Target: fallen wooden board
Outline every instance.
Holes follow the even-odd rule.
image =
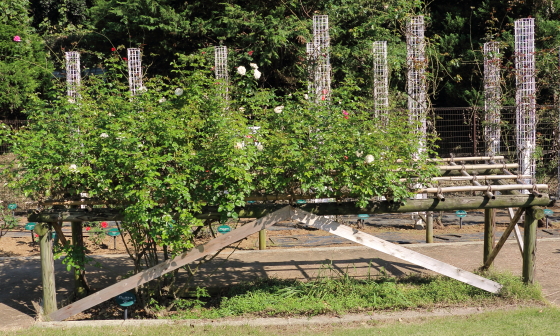
[[[291,212],[290,206],[287,206],[275,212],[257,220],[242,226],[228,233],[223,235],[180,255],[141,272],[93,294],[60,309],[49,315],[50,320],[57,321],[61,321],[96,305],[113,298],[122,293],[137,287],[145,283],[196,260],[216,252],[225,247],[261,230],[273,225],[277,222],[285,220],[290,218]]]
[[[412,263],[441,274],[482,289],[492,293],[498,293],[502,287],[499,283],[490,280],[448,264],[392,243],[323,217],[317,216],[299,209],[295,209],[292,219],[297,220],[305,224],[328,232],[374,249]]]

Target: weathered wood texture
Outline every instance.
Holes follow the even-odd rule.
[[[49,315],[50,319],[56,321],[60,321],[110,299],[122,293],[132,289],[196,260],[213,253],[252,234],[264,229],[280,221],[289,219],[291,214],[291,210],[289,206],[288,205],[276,212],[252,222],[223,235],[180,255],[130,277],[91,295],[62,308]]]
[[[517,227],[518,222],[525,210],[525,208],[519,208],[513,217],[510,221],[510,223],[502,235],[500,239],[492,251],[485,260],[484,265],[480,268],[483,270],[487,270],[491,265],[510,235],[513,230]]]
[[[485,209],[484,216],[485,221],[484,224],[484,236],[483,257],[483,263],[485,263],[492,252],[495,244],[495,209]]]
[[[34,231],[39,235],[39,239],[41,263],[41,270],[43,290],[43,314],[46,316],[57,310],[57,307],[54,262],[52,247],[52,236],[49,224],[43,223],[38,223],[35,227]]]
[[[527,283],[533,283],[534,280],[536,253],[536,233],[538,224],[538,220],[545,217],[543,210],[535,207],[531,207],[525,211],[524,234],[523,264],[522,273],[523,281]]]
[[[89,289],[86,281],[85,268],[86,259],[85,258],[85,252],[82,254],[78,251],[85,251],[83,238],[83,229],[82,222],[75,222],[71,222],[72,236],[72,243],[74,250],[78,252],[76,255],[76,262],[79,267],[73,267],[72,269],[74,281],[74,295],[76,299],[80,299],[84,297],[88,294]]]
[[[430,211],[426,213],[426,243],[433,243],[433,212]]]
[[[295,208],[293,218],[305,224],[331,233],[382,252],[423,267],[429,270],[442,274],[484,290],[494,293],[498,293],[502,287],[500,284],[490,280],[466,271],[398,245],[390,243],[384,240],[323,217],[318,216]]]
[[[302,204],[299,208],[317,215],[343,215],[366,214],[397,213],[433,211],[467,210],[496,208],[543,206],[551,206],[555,203],[546,194],[542,197],[538,198],[532,195],[506,195],[498,196],[494,199],[489,199],[483,196],[478,196],[455,198],[447,198],[444,202],[437,199],[419,199],[407,200],[406,203],[386,201],[371,201],[363,208],[357,206],[355,202],[333,203],[324,203]],[[39,213],[31,213],[27,219],[34,222],[79,221],[110,221],[123,219],[119,209],[99,209],[95,208],[91,210],[72,209],[67,211],[53,210],[45,210]],[[278,210],[287,205],[277,204],[256,204],[235,208],[240,218],[259,218]],[[220,215],[215,207],[210,206],[204,208],[202,213],[198,214],[197,218],[205,219],[212,218],[219,219]]]
[[[522,236],[519,227],[518,223],[520,219],[520,216],[516,221],[514,227],[514,235],[518,245],[521,254],[523,254],[523,245],[524,245]],[[508,214],[510,218],[512,221],[515,217],[515,213],[513,209],[514,208],[508,208]]]

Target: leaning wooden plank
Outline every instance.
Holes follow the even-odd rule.
[[[511,233],[517,225],[517,223],[525,210],[525,208],[519,208],[512,219],[511,219],[510,223],[506,229],[503,233],[500,239],[494,248],[488,256],[484,264],[480,269],[484,270],[488,269],[492,263],[509,237]]]
[[[523,238],[521,235],[521,233],[518,225],[517,224],[517,223],[519,220],[515,223],[514,228],[514,235],[518,245],[518,246],[522,256],[523,254],[523,247],[524,243],[523,242]],[[508,208],[508,212],[510,219],[514,219],[514,211],[512,207]]]
[[[216,252],[225,247],[250,235],[268,227],[280,221],[285,220],[290,218],[291,212],[289,205],[275,212],[212,240],[205,244],[195,247],[190,251],[139,273],[127,279],[121,281],[89,296],[64,307],[50,314],[49,318],[54,321],[60,321],[65,319],[112,298],[124,292],[134,288],[187,264],[208,255]]]
[[[331,233],[382,252],[412,263],[471,285],[493,293],[498,293],[502,287],[500,284],[467,271],[458,268],[419,253],[357,230],[326,218],[317,216],[299,209],[295,209],[292,219],[297,220],[305,224]]]
[[[412,199],[405,202],[383,201],[371,201],[363,208],[358,206],[356,202],[302,204],[299,208],[317,215],[346,215],[365,214],[398,213],[429,211],[471,210],[493,208],[542,206],[549,207],[555,203],[545,194],[540,198],[530,194],[521,195],[499,195],[494,199],[489,199],[483,196],[475,196],[455,198],[447,198],[445,202],[438,199]],[[90,210],[74,209],[63,211],[46,209],[40,212],[30,214],[27,219],[31,222],[82,221],[97,221],[122,220],[124,216],[116,209],[94,209]],[[285,205],[279,204],[254,204],[235,208],[240,218],[259,218],[281,209]],[[217,206],[206,206],[196,217],[201,219],[220,218]]]

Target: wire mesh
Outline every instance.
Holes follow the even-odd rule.
[[[406,33],[407,53],[407,82],[408,104],[410,122],[416,127],[420,140],[421,147],[425,146],[426,128],[427,96],[426,75],[426,65],[424,31],[424,16],[413,16],[407,23]]]
[[[388,76],[387,53],[387,41],[375,41],[373,44],[372,54],[373,52],[373,90],[375,114],[375,117],[380,118],[383,124],[387,124],[388,116],[388,107],[389,103],[388,98]]]
[[[536,115],[535,111],[536,107],[535,65],[534,40],[534,19],[530,18],[515,20],[515,54],[516,76],[516,128],[519,169],[520,173],[528,175],[535,176],[535,164],[534,155],[536,143]],[[528,179],[525,183],[532,183]]]
[[[306,49],[309,66],[309,77],[308,90],[310,95],[314,96],[316,101],[324,101],[329,99],[331,88],[331,70],[329,50],[330,41],[328,19],[328,15],[313,15],[313,42],[306,45]]]
[[[215,64],[214,68],[216,80],[217,78],[221,84],[223,88],[224,93],[223,94],[225,99],[228,100],[228,90],[229,92],[228,83],[229,79],[228,70],[228,65],[227,46],[214,46],[214,54],[215,58],[214,62]]]
[[[68,96],[75,101],[78,97],[79,93],[79,88],[81,83],[80,60],[80,56],[78,52],[65,52],[66,68],[67,93],[67,97]]]
[[[127,48],[128,64],[129,86],[132,97],[140,94],[143,86],[142,72],[141,67],[141,53],[140,49],[136,48]]]
[[[499,52],[499,42],[486,42],[483,47],[484,59],[484,86],[485,108],[485,125],[484,130],[485,150],[485,154],[489,156],[494,155],[500,151],[500,120],[501,98],[500,73],[501,58]]]

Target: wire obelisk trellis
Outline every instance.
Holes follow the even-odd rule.
[[[140,49],[136,48],[128,48],[127,50],[128,62],[129,86],[132,97],[141,93],[141,89],[143,85],[142,81],[141,58],[141,53]]]
[[[324,101],[329,99],[331,87],[331,76],[330,55],[329,47],[330,43],[328,19],[328,15],[313,15],[313,42],[306,45],[309,68],[309,85],[308,83],[309,94],[314,97],[316,101]]]
[[[67,95],[71,100],[76,101],[78,97],[79,93],[79,88],[81,84],[80,56],[78,52],[73,51],[73,52],[65,52],[66,66],[66,73],[67,91]]]
[[[375,117],[380,118],[382,124],[386,125],[388,120],[388,107],[389,103],[388,96],[388,76],[387,53],[387,41],[375,41],[373,44],[372,54],[373,52],[373,93],[375,113]]]
[[[519,19],[515,21],[515,54],[516,76],[516,130],[517,146],[519,166],[519,174],[530,175],[534,178],[535,174],[535,163],[534,154],[536,143],[536,100],[534,38],[534,18]],[[526,180],[525,183],[531,183],[531,180]]]
[[[228,63],[227,46],[215,46],[214,48],[215,64],[214,68],[216,80],[217,78],[222,86],[224,99],[227,101],[228,99],[228,83],[229,79],[228,70]]]
[[[559,115],[558,122],[557,139],[557,143],[559,148],[557,154],[557,197],[560,197],[560,117]],[[560,46],[559,49],[559,53],[558,57],[559,63],[558,65],[560,70]]]
[[[485,125],[484,129],[485,143],[485,151],[487,156],[494,156],[500,152],[500,140],[501,132],[500,128],[501,118],[500,114],[501,108],[501,102],[500,69],[501,59],[499,53],[499,42],[486,42],[483,47],[484,59],[484,86],[485,108]]]
[[[406,32],[407,54],[407,87],[408,99],[409,119],[416,129],[419,138],[420,146],[420,151],[426,144],[426,132],[427,98],[426,64],[424,30],[424,16],[412,16],[408,22]]]
[[[427,94],[426,67],[427,65],[425,53],[424,24],[424,16],[413,16],[407,23],[406,32],[407,54],[407,87],[408,99],[409,119],[416,131],[419,143],[419,151],[422,151],[426,145],[426,134]],[[416,223],[415,227],[423,227],[421,216],[416,217],[419,213],[412,213]],[[427,198],[427,194],[417,194],[415,198]],[[421,185],[415,185],[415,187],[421,187]]]

